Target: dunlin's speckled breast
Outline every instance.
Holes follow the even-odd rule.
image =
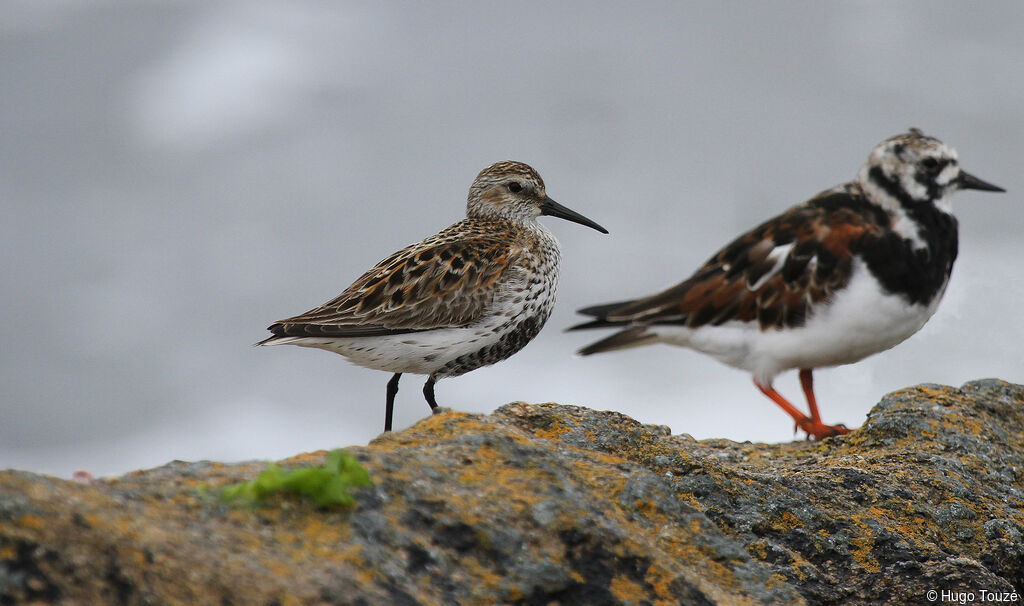
[[[476,351],[464,354],[452,359],[432,374],[441,377],[457,376],[483,366],[493,364],[507,358],[520,350],[540,332],[552,312],[559,278],[560,249],[556,238],[542,225],[537,223],[529,228],[523,236],[529,254],[524,254],[500,284],[483,333],[488,336],[479,342],[480,346]]]

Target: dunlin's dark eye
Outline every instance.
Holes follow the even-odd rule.
[[[522,185],[518,182],[514,181],[507,184],[508,190],[513,193],[519,193],[522,189]]]

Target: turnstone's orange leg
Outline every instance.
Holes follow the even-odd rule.
[[[803,391],[809,406],[811,419],[817,423],[821,423],[821,419],[817,405],[815,396],[813,392],[813,384],[812,369],[805,368],[799,371],[799,377]]]
[[[759,390],[782,408],[788,414],[793,418],[798,427],[807,424],[811,419],[805,415],[789,402],[770,385],[762,385],[755,377],[754,384]]]
[[[797,427],[818,440],[837,435],[849,433],[849,430],[841,426],[828,426],[805,415],[789,402],[770,385],[763,385],[755,378],[754,383],[760,391],[781,407],[788,414],[793,418]]]
[[[813,384],[812,369],[807,368],[799,370],[799,376],[802,388],[806,397],[810,411],[810,417],[812,421],[826,431],[825,437],[832,435],[845,435],[852,431],[841,424],[833,426],[823,424],[820,415],[813,390]]]

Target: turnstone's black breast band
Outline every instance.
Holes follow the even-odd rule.
[[[903,296],[910,304],[928,305],[944,288],[950,276],[954,262],[958,254],[958,223],[954,216],[935,207],[936,197],[918,201],[902,188],[896,180],[885,176],[879,166],[870,168],[869,178],[895,200],[916,228],[918,237],[924,243],[922,247],[890,230],[879,237],[879,241],[867,241],[856,252],[861,255],[871,271],[886,292]],[[934,184],[926,189],[930,197],[942,190]]]

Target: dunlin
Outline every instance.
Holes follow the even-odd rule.
[[[520,162],[497,162],[479,173],[469,190],[466,218],[435,235],[392,254],[364,274],[336,298],[308,312],[270,325],[272,336],[257,345],[291,344],[336,352],[361,366],[395,373],[387,385],[385,431],[391,431],[395,396],[402,373],[429,375],[422,391],[431,409],[435,409],[434,382],[504,360],[519,351],[538,334],[552,312],[559,275],[560,247],[554,236],[537,220],[540,215],[559,217],[607,233],[602,226],[548,198],[543,180],[533,168]]]

